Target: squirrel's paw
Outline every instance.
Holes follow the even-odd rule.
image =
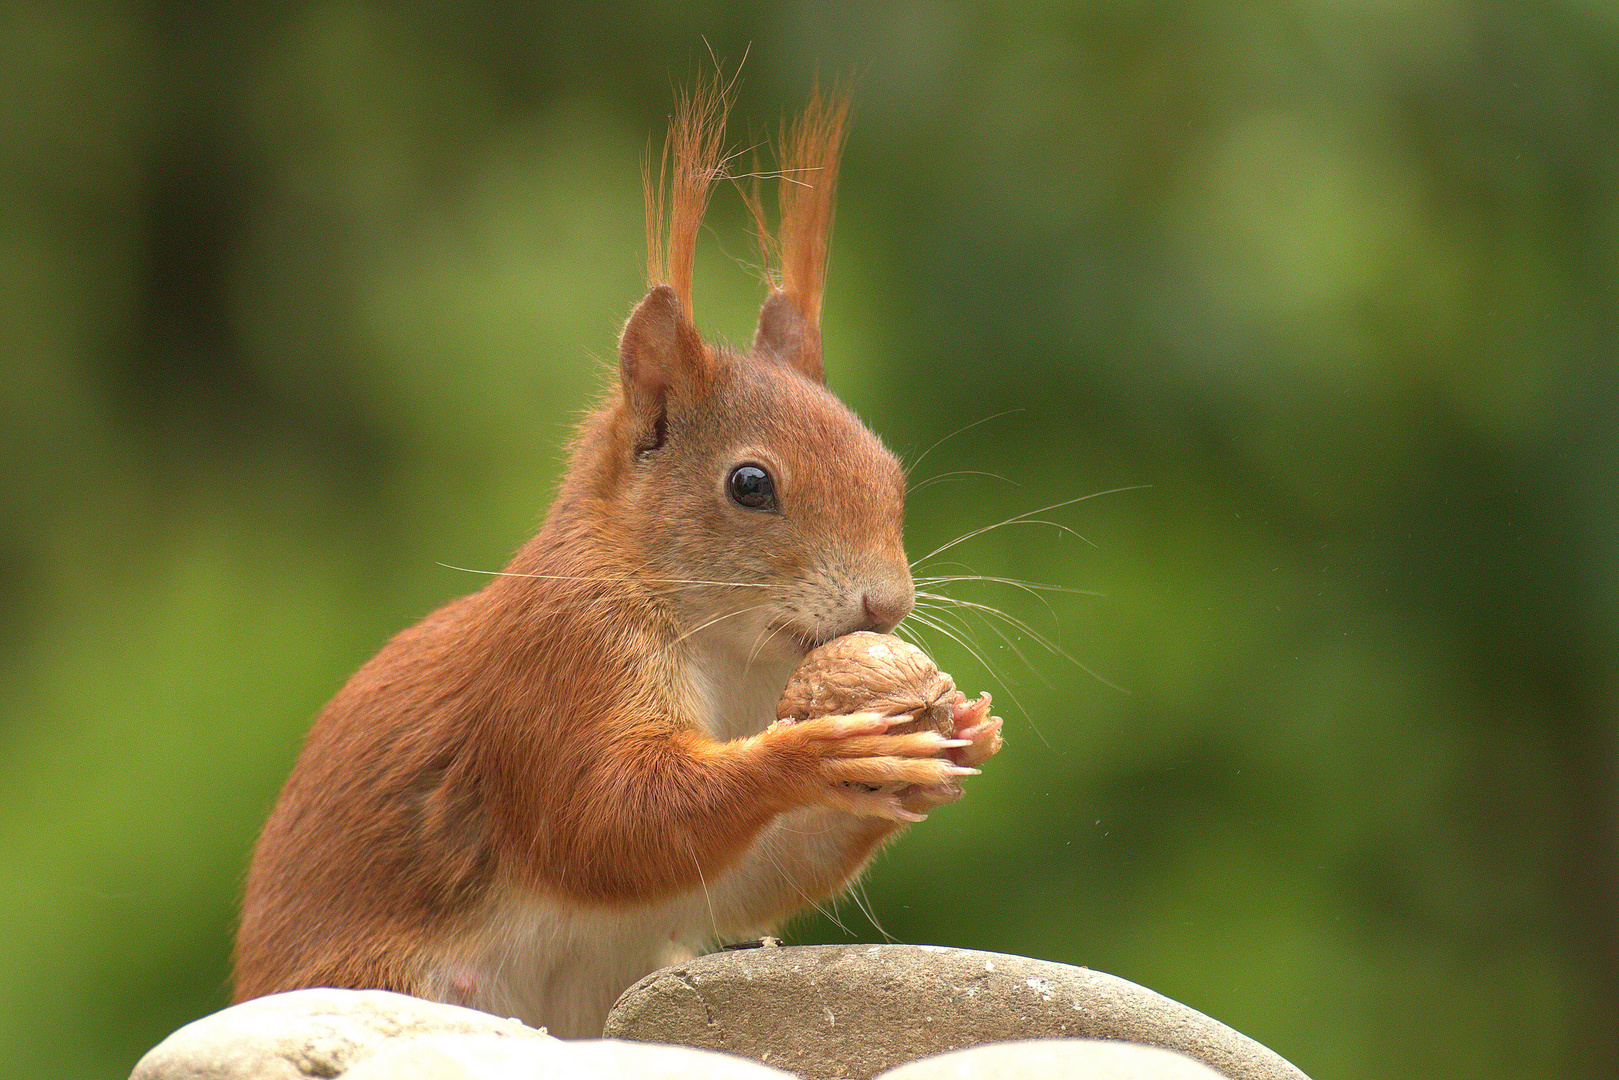
[[[957,691],[951,703],[954,738],[965,744],[946,750],[946,756],[961,766],[978,766],[1005,746],[1001,734],[1003,723],[1001,718],[988,715],[993,700],[988,692],[975,701],[967,701],[964,695]]]
[[[979,765],[1000,750],[1004,744],[1000,733],[1003,725],[1001,718],[988,715],[992,699],[987,693],[971,703],[958,690],[951,700],[954,744],[945,751],[946,757],[960,766],[967,767]],[[902,806],[913,813],[923,814],[936,807],[959,801],[964,793],[961,783],[952,780],[941,784],[930,785],[912,784],[897,791]]]
[[[886,733],[890,727],[909,721],[908,715],[886,716],[874,713],[853,713],[771,725],[765,737],[793,742],[817,757],[807,795],[811,801],[864,816],[904,821],[922,820],[918,812],[906,806],[897,793],[909,787],[941,788],[955,783],[956,778],[977,773],[977,768],[950,759],[949,753],[973,749],[969,738],[953,738],[932,729],[892,735]]]
[[[911,758],[892,756],[871,756],[867,757],[833,759],[822,762],[820,770],[823,777],[834,784],[884,785],[889,784],[916,784],[931,786],[952,782],[955,777],[976,775],[980,769],[958,765],[944,758]],[[894,736],[896,740],[909,740],[915,736]]]
[[[939,806],[957,802],[963,797],[964,789],[959,782],[951,781],[940,785],[909,785],[900,789],[896,793],[903,808],[915,814],[925,816],[927,812]]]
[[[878,818],[904,823],[915,823],[926,819],[926,810],[931,808],[904,797],[903,792],[918,790],[914,784],[895,792],[874,790],[862,785],[834,785],[822,793],[818,801],[822,805],[863,818]]]

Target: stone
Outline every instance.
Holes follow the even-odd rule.
[[[1158,1047],[1119,1041],[1095,1039],[1049,1039],[985,1044],[963,1050],[922,1058],[880,1074],[879,1080],[1024,1080],[1059,1077],[1069,1080],[1219,1080],[1221,1074],[1186,1055]]]
[[[130,1080],[303,1080],[314,1077],[353,1080],[530,1080],[790,1080],[791,1075],[752,1060],[698,1048],[602,1040],[564,1042],[514,1020],[385,991],[313,989],[268,996],[228,1008],[179,1029],[141,1059]]]
[[[1005,1040],[1064,1038],[1112,1038],[1186,1053],[1231,1080],[1308,1080],[1298,1069],[1257,1042],[1181,1004],[1131,982],[1089,969],[1010,955],[928,946],[892,945],[830,945],[730,951],[706,956],[652,973],[625,992],[608,1018],[606,1037],[682,1044],[742,1055],[814,1080],[863,1080],[918,1058]]]
[[[342,1080],[795,1080],[792,1075],[745,1058],[690,1047],[603,1040],[580,1041],[499,1039],[488,1035],[459,1035],[441,1034],[391,1042],[371,1057],[342,1074]]]
[[[130,1080],[302,1080],[309,1077],[335,1078],[371,1056],[391,1041],[431,1035],[475,1036],[490,1041],[559,1043],[548,1035],[512,1020],[452,1005],[430,1002],[401,994],[372,990],[309,989],[273,995],[238,1004],[182,1027],[149,1052],[136,1065]]]

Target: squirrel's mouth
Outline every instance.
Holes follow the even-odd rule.
[[[802,654],[806,655],[811,651],[831,640],[831,636],[823,636],[803,629],[786,622],[773,623],[771,629],[794,644]]]
[[[771,629],[782,639],[792,641],[804,655],[835,639],[854,632],[863,631],[882,633],[883,629],[873,625],[852,625],[826,632],[818,632],[807,630],[788,621],[782,620],[771,624]]]

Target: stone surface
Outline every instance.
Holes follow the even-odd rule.
[[[308,1077],[336,1077],[368,1058],[392,1040],[432,1035],[477,1036],[487,1041],[559,1042],[533,1028],[474,1010],[431,1002],[391,992],[314,989],[280,994],[245,1002],[184,1026],[146,1054],[135,1067],[130,1080],[301,1080]]]
[[[1219,1080],[1221,1073],[1179,1052],[1134,1043],[1095,1039],[1057,1039],[987,1044],[918,1060],[881,1074],[879,1080],[1041,1080],[1060,1077],[1064,1080]]]
[[[580,1041],[502,1039],[486,1035],[434,1035],[391,1042],[371,1057],[342,1074],[342,1080],[794,1080],[792,1075],[748,1059],[688,1047],[604,1040]]]
[[[607,1020],[607,1037],[683,1044],[743,1055],[815,1080],[870,1077],[917,1058],[1004,1040],[1083,1037],[1124,1040],[1177,1050],[1235,1080],[1307,1080],[1303,1073],[1259,1043],[1187,1007],[1126,980],[1088,969],[1009,955],[928,946],[856,945],[743,950],[714,954],[655,972],[626,991]]]

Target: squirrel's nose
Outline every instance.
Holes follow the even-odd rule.
[[[878,632],[886,633],[893,629],[912,609],[914,602],[914,591],[907,580],[905,589],[888,592],[873,590],[864,594],[863,607],[872,627]]]

